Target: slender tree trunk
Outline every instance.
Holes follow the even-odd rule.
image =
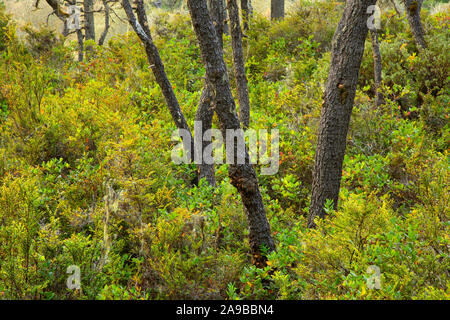
[[[84,22],[85,36],[85,40],[91,40],[95,41],[95,30],[94,9],[94,0],[84,0],[83,2]],[[87,51],[92,51],[92,47],[93,46],[89,45],[85,47]]]
[[[76,31],[77,36],[78,48],[78,61],[81,62],[83,61],[84,57],[84,36],[81,28]]]
[[[103,45],[109,30],[110,26],[110,8],[107,0],[102,0],[104,9],[105,19],[104,26],[104,30],[100,36],[98,44],[101,46]]]
[[[271,19],[273,20],[280,19],[284,18],[285,12],[285,1],[283,0],[271,0]]]
[[[231,91],[225,63],[223,57],[223,51],[220,46],[212,21],[208,12],[205,0],[188,0],[187,2],[195,32],[199,41],[202,58],[206,68],[207,79],[212,86],[215,93],[215,110],[219,120],[222,133],[226,139],[228,128],[232,131],[239,130],[240,134],[237,137],[238,143],[234,145],[234,159],[227,159],[227,161],[233,160],[229,167],[229,176],[232,184],[236,187],[240,194],[244,205],[246,209],[249,227],[249,239],[254,262],[257,266],[261,266],[265,265],[266,259],[261,252],[261,248],[265,247],[269,252],[275,249],[274,243],[270,233],[270,227],[265,214],[265,210],[258,184],[256,173],[249,161],[249,155],[246,147],[243,151],[245,153],[238,156],[243,156],[245,160],[245,164],[237,164],[238,145],[243,143],[244,139],[237,114],[233,97]]]
[[[242,33],[240,25],[239,10],[236,0],[227,0],[228,10],[230,19],[231,33],[231,37],[233,56],[234,67],[239,103],[239,116],[244,130],[248,129],[250,117],[250,105],[248,87],[248,83],[245,70],[244,56],[242,42]]]
[[[205,78],[204,85],[197,110],[196,117],[196,121],[202,124],[200,132],[194,134],[200,134],[202,138],[204,138],[205,132],[210,129],[211,129],[214,112],[214,99],[215,97],[211,86]],[[216,32],[219,42],[220,47],[223,48],[223,30],[224,12],[222,0],[208,0],[208,7]],[[205,179],[210,185],[215,186],[215,177],[214,164],[209,164],[204,161],[203,156],[203,152],[207,146],[211,143],[211,140],[205,139],[207,140],[202,139],[201,143],[202,159],[200,164],[198,164],[198,180]]]
[[[83,3],[84,18],[85,38],[87,40],[94,40],[95,42],[95,29],[94,8],[94,0],[84,0]]]
[[[421,20],[421,11],[423,0],[403,0],[405,7],[406,14],[408,22],[410,26],[416,44],[419,50],[423,49],[427,47],[424,37],[425,33]]]
[[[183,140],[183,146],[189,159],[193,160],[194,142],[190,129],[180,107],[170,82],[167,77],[164,66],[160,57],[158,50],[153,42],[149,28],[142,0],[136,0],[137,8],[137,21],[131,6],[129,0],[122,0],[122,5],[129,21],[132,27],[144,45],[149,63],[156,80],[162,91],[164,96],[170,113],[177,129],[189,131],[190,139]]]
[[[321,218],[325,217],[324,205],[328,199],[332,201],[334,208],[337,208],[343,161],[346,147],[346,139],[354,101],[359,71],[364,50],[364,44],[368,32],[367,21],[369,17],[367,10],[368,6],[376,4],[376,0],[347,0],[343,15],[339,23],[333,39],[330,67],[326,86],[318,131],[318,141],[316,150],[312,189],[311,204],[308,219],[308,226],[315,227],[314,218],[317,216]]]
[[[384,97],[380,90],[382,79],[382,71],[381,56],[378,38],[378,31],[375,29],[370,30],[371,39],[373,56],[374,64],[374,71],[375,93],[375,106],[379,106],[385,103]]]
[[[251,4],[251,0],[241,0],[241,8],[243,24],[243,31],[244,33],[248,31],[249,27],[249,22],[250,18],[252,15]]]

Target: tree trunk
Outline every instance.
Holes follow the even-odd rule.
[[[423,49],[427,47],[424,37],[425,33],[421,20],[421,8],[424,0],[403,0],[405,8],[407,19],[414,37],[414,39],[419,50]]]
[[[318,131],[318,141],[316,150],[312,189],[311,204],[308,219],[308,227],[314,227],[314,217],[325,217],[324,205],[328,199],[332,201],[334,208],[337,208],[343,161],[346,147],[346,138],[355,95],[359,71],[364,50],[364,44],[368,32],[367,21],[369,17],[367,10],[368,6],[376,4],[376,0],[347,0],[343,15],[339,23],[333,39],[330,66]]]
[[[104,26],[104,30],[100,36],[98,44],[101,46],[103,45],[109,30],[110,26],[110,8],[107,0],[102,0],[104,9],[105,19]]]
[[[241,0],[241,7],[243,24],[243,28],[244,34],[249,28],[249,20],[252,15],[251,2],[251,0]]]
[[[271,19],[273,20],[280,19],[284,18],[285,12],[285,1],[283,0],[271,0]]]
[[[149,28],[142,0],[136,0],[137,8],[137,21],[131,6],[129,0],[122,0],[122,5],[129,21],[132,27],[144,45],[149,63],[156,80],[162,91],[173,120],[177,128],[189,132],[190,139],[183,140],[183,146],[189,159],[193,160],[194,142],[192,135],[186,120],[182,112],[170,82],[167,77],[164,66],[160,57],[158,50],[153,42]]]
[[[95,41],[95,31],[94,8],[94,0],[84,0],[83,2],[84,22],[85,36],[85,40],[91,40]],[[92,51],[92,47],[93,46],[89,45],[85,47],[87,51]]]
[[[205,78],[204,85],[197,110],[196,117],[196,122],[201,123],[201,131],[195,133],[197,139],[198,139],[197,134],[204,138],[205,132],[210,129],[211,129],[214,112],[214,95],[211,86]],[[208,0],[208,7],[216,32],[219,41],[219,46],[223,49],[223,30],[224,12],[222,0]],[[201,163],[198,164],[198,180],[205,179],[210,185],[215,186],[215,178],[214,163],[210,164],[205,162],[203,158],[203,152],[207,146],[212,142],[208,139],[206,140],[200,139],[203,140],[199,143],[202,146]]]
[[[239,104],[239,117],[244,130],[248,129],[250,117],[250,105],[248,87],[248,83],[245,71],[244,56],[242,42],[242,33],[240,25],[239,10],[236,0],[227,0],[228,10],[230,19],[232,48],[234,67],[237,89]]]
[[[254,263],[258,266],[264,266],[267,258],[262,253],[261,248],[263,247],[270,251],[275,249],[274,243],[270,233],[270,227],[265,214],[265,210],[258,184],[258,180],[255,172],[249,161],[249,155],[247,149],[243,148],[244,155],[238,155],[238,145],[243,143],[243,136],[236,110],[228,79],[226,66],[223,57],[223,51],[219,44],[219,41],[209,14],[205,0],[188,0],[187,2],[195,32],[199,41],[202,58],[205,65],[208,82],[211,84],[215,93],[215,110],[219,120],[222,133],[226,139],[227,129],[236,130],[240,130],[237,136],[238,143],[234,145],[234,159],[227,159],[227,162],[233,162],[229,166],[229,176],[232,184],[236,187],[240,194],[244,205],[246,209],[249,227],[249,239]],[[237,158],[243,156],[245,160],[245,164],[237,164]]]
[[[374,64],[374,71],[375,93],[375,106],[377,107],[385,103],[384,97],[380,90],[382,79],[382,71],[381,56],[378,38],[378,33],[376,29],[372,29],[374,30],[370,30],[371,39],[373,56]]]

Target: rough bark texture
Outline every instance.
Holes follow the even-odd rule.
[[[62,34],[65,38],[69,35],[69,32],[67,24],[67,20],[70,16],[66,11],[61,8],[61,6],[57,0],[46,0],[47,4],[53,9],[53,13],[63,22],[63,29]],[[35,7],[38,8],[40,0],[35,1]]]
[[[214,95],[210,83],[209,85],[206,78],[205,81],[196,114],[196,121],[201,122],[202,124],[201,137],[204,137],[205,132],[210,129],[211,129],[214,112]],[[219,46],[223,49],[223,22],[224,18],[223,13],[223,4],[222,0],[208,0],[208,7],[216,32],[218,38]],[[214,164],[206,164],[202,158],[202,163],[198,164],[198,180],[205,179],[210,185],[215,186],[215,177]],[[210,141],[201,141],[202,149],[203,151],[212,142]]]
[[[285,1],[283,0],[271,0],[271,19],[273,20],[280,19],[284,18],[285,12]]]
[[[227,0],[228,10],[230,19],[231,33],[231,37],[234,67],[237,89],[239,104],[239,117],[244,130],[248,129],[250,117],[250,105],[248,87],[248,83],[245,71],[244,56],[242,42],[242,33],[240,25],[239,10],[236,0]]]
[[[324,205],[327,199],[332,200],[335,208],[337,208],[338,197],[342,172],[342,167],[346,146],[346,138],[357,85],[359,70],[364,50],[364,44],[368,33],[367,22],[368,17],[367,7],[375,4],[377,0],[347,0],[343,15],[339,23],[332,42],[331,60],[318,131],[318,141],[316,150],[311,201],[311,205],[308,218],[308,225],[313,228],[315,216],[325,217]]]
[[[132,27],[144,45],[149,63],[156,80],[162,91],[164,96],[170,113],[177,128],[187,130],[190,134],[190,143],[187,141],[183,141],[183,146],[187,154],[189,159],[193,160],[194,141],[190,130],[186,120],[182,112],[170,82],[167,77],[164,66],[160,57],[158,50],[154,44],[151,36],[142,0],[135,1],[137,8],[137,12],[138,20],[136,20],[133,10],[128,0],[122,0],[122,5],[129,21]]]
[[[101,46],[103,45],[109,30],[110,26],[110,8],[107,0],[102,0],[103,5],[104,9],[105,20],[104,25],[104,30],[100,36],[98,44]]]
[[[382,71],[381,56],[379,44],[378,39],[378,33],[376,29],[372,29],[374,30],[370,30],[372,49],[374,64],[374,71],[375,93],[375,106],[379,106],[385,103],[384,97],[380,90],[382,79]]]
[[[94,1],[92,0],[84,0],[83,3],[84,21],[85,35],[85,39],[88,40],[95,40],[95,30],[94,9]]]
[[[205,0],[188,0],[187,2],[195,32],[199,41],[201,53],[206,69],[207,78],[215,93],[215,110],[219,120],[221,130],[224,137],[226,137],[226,130],[231,129],[236,130],[240,129],[240,124],[236,113],[236,109],[229,82],[225,63],[223,57],[223,51],[220,46],[214,27],[209,14]],[[244,205],[246,209],[249,227],[249,239],[253,257],[253,261],[256,265],[261,266],[265,265],[266,258],[261,253],[261,247],[265,247],[270,251],[274,250],[274,244],[270,232],[270,227],[265,214],[265,210],[258,184],[258,180],[255,172],[251,164],[249,164],[249,157],[246,147],[244,156],[247,164],[236,164],[237,150],[237,145],[235,142],[234,147],[235,160],[229,166],[229,175],[232,184],[236,187],[240,194]],[[243,138],[242,134],[238,138],[242,144]]]
[[[419,50],[427,47],[424,37],[425,33],[421,20],[421,11],[423,0],[403,0],[405,8],[407,19],[414,37],[414,39]]]

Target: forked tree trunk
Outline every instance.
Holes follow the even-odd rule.
[[[225,63],[223,57],[223,51],[221,47],[208,11],[205,0],[188,0],[187,2],[195,32],[200,45],[201,54],[206,70],[207,79],[212,86],[215,92],[215,111],[218,117],[222,134],[226,140],[227,129],[236,130],[240,130],[240,124],[236,112],[236,108],[231,91]],[[226,159],[233,162],[229,167],[229,176],[232,184],[236,187],[240,194],[244,205],[246,209],[249,227],[249,239],[254,263],[258,266],[264,266],[267,258],[262,253],[261,248],[263,247],[270,251],[275,249],[274,243],[270,233],[270,227],[265,214],[265,210],[258,184],[258,180],[255,172],[249,161],[249,155],[246,148],[243,149],[244,154],[245,164],[237,164],[237,159],[238,145],[243,143],[243,134],[237,136],[238,144],[234,143],[234,159]]]
[[[285,1],[283,0],[271,0],[271,19],[274,20],[280,19],[284,18],[285,12]]]
[[[333,39],[330,66],[318,131],[318,139],[315,158],[315,164],[312,189],[311,204],[308,219],[308,227],[314,227],[314,217],[325,217],[324,205],[328,199],[332,201],[334,208],[337,208],[338,198],[342,172],[342,168],[346,146],[346,139],[354,101],[359,71],[364,50],[364,46],[368,31],[367,22],[370,15],[366,13],[368,6],[376,4],[376,0],[347,0],[343,15],[338,25]]]
[[[248,87],[248,83],[245,71],[244,57],[242,41],[242,33],[240,25],[239,10],[236,0],[227,0],[227,3],[230,20],[233,59],[235,75],[239,104],[239,117],[244,130],[249,129],[250,113],[250,105]]]
[[[151,35],[148,25],[148,23],[143,4],[143,0],[136,0],[136,11],[138,19],[137,21],[131,6],[129,0],[122,0],[122,5],[126,14],[130,24],[144,45],[148,61],[156,80],[162,91],[164,96],[170,113],[177,128],[189,131],[190,139],[183,140],[183,146],[187,155],[188,159],[193,160],[194,142],[192,135],[186,120],[182,112],[170,82],[167,77],[164,66],[160,57],[158,50],[154,44]]]
[[[382,80],[382,71],[381,56],[378,38],[378,31],[375,29],[370,30],[373,58],[374,64],[374,71],[375,93],[375,106],[377,107],[385,103],[384,97],[380,89]]]
[[[421,11],[423,0],[403,0],[405,7],[406,14],[409,25],[411,30],[413,34],[414,39],[419,50],[423,49],[427,47],[424,37],[425,33],[421,20]]]

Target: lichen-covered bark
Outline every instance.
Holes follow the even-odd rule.
[[[406,14],[409,25],[413,34],[414,39],[419,50],[423,49],[427,47],[424,37],[425,33],[421,20],[421,11],[423,0],[403,0],[405,7]]]
[[[244,56],[242,42],[242,33],[240,25],[239,10],[236,0],[227,0],[228,10],[231,29],[231,37],[234,67],[237,89],[239,105],[239,117],[244,130],[248,129],[250,118],[250,105],[248,87],[248,83],[245,71]]]
[[[338,25],[333,39],[330,65],[318,131],[318,139],[315,158],[311,203],[308,219],[308,225],[314,228],[314,217],[325,217],[324,205],[327,199],[332,200],[335,209],[337,206],[340,184],[342,173],[342,167],[346,146],[346,139],[354,101],[359,71],[364,50],[364,44],[368,32],[367,21],[369,17],[367,10],[368,6],[376,4],[376,0],[347,0],[343,15]]]
[[[187,2],[195,32],[200,45],[201,55],[206,68],[207,78],[213,89],[215,94],[215,111],[218,117],[223,136],[226,137],[227,129],[239,130],[241,128],[236,112],[236,108],[231,91],[225,63],[223,57],[223,51],[221,47],[208,11],[205,0],[188,0]],[[252,166],[249,162],[249,156],[246,147],[244,151],[245,164],[237,164],[237,144],[234,144],[234,152],[235,158],[232,164],[229,165],[229,175],[232,184],[236,187],[240,194],[247,214],[249,229],[249,236],[250,244],[253,256],[253,261],[257,266],[264,266],[266,259],[261,252],[261,247],[265,247],[270,251],[275,249],[273,240],[270,233],[270,227],[265,214],[265,210],[260,191],[256,174]],[[237,139],[242,142],[244,138],[240,134]]]
[[[154,44],[151,36],[146,15],[144,9],[143,0],[135,0],[138,20],[136,19],[131,6],[129,0],[122,0],[122,5],[126,14],[130,24],[144,45],[148,61],[156,80],[162,91],[170,113],[175,124],[178,129],[183,129],[188,131],[190,135],[190,141],[183,141],[183,146],[187,154],[189,159],[193,160],[194,141],[189,127],[180,107],[170,82],[167,77],[164,66],[160,57],[158,50]]]

